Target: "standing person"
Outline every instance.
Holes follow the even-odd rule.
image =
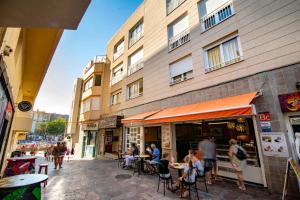
[[[214,171],[215,181],[217,177],[216,162],[216,146],[212,139],[203,139],[199,144],[199,150],[203,152],[204,162],[204,167],[205,175],[207,178],[207,184],[212,184],[212,170],[214,167]]]
[[[54,146],[52,153],[54,161],[55,168],[53,169],[57,169],[57,167],[59,164],[60,149],[60,144],[61,146],[60,141],[59,143],[58,141],[56,146]]]
[[[66,150],[67,152],[66,142],[62,142],[62,144],[59,149],[59,168],[62,168],[63,161]]]
[[[237,144],[237,140],[233,139],[230,139],[229,144],[230,146],[228,154],[229,156],[230,161],[232,165],[236,171],[237,179],[237,184],[240,190],[245,191],[246,189],[244,182],[243,175],[243,170],[246,164],[247,153],[241,146]]]

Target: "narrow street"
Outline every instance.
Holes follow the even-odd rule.
[[[49,180],[47,185],[43,192],[43,200],[50,200],[102,200],[141,199],[150,200],[154,199],[158,200],[165,199],[178,199],[179,193],[173,193],[167,190],[166,192],[166,196],[163,196],[162,184],[160,192],[157,192],[157,176],[153,175],[139,175],[131,176],[134,174],[129,170],[123,170],[117,167],[117,163],[109,160],[83,160],[81,161],[65,161],[62,170],[53,170],[53,163],[49,163]],[[199,193],[200,199],[229,199],[233,200],[237,199],[242,200],[261,199],[265,200],[272,199],[280,199],[280,196],[271,195],[263,189],[249,185],[246,192],[241,192],[234,183],[220,180],[214,186],[208,186],[209,194],[205,193],[203,183],[199,184],[201,190]],[[130,175],[127,177],[115,178],[119,175],[123,175],[125,174]],[[195,192],[193,196],[195,200]]]

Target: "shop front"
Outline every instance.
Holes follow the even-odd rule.
[[[94,158],[96,154],[96,141],[99,130],[98,129],[98,123],[94,122],[89,122],[91,123],[82,124],[82,129],[83,133],[82,140],[82,148],[81,157],[86,158]]]
[[[101,138],[99,138],[99,144],[98,148],[99,148],[98,154],[108,158],[113,158],[117,156],[118,152],[122,151],[122,142],[123,144],[122,135],[122,129],[121,122],[122,116],[113,115],[111,116],[102,116],[100,119],[99,123],[99,127],[101,134]]]

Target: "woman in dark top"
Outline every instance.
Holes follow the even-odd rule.
[[[159,173],[160,177],[167,178],[171,176],[168,168],[169,164],[168,155],[169,154],[165,153],[162,156],[162,158],[159,162]]]

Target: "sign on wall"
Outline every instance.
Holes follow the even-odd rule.
[[[271,117],[269,112],[262,112],[264,113],[259,113],[259,116],[260,124],[262,132],[272,132],[271,125]]]
[[[262,143],[263,153],[265,156],[284,157],[288,157],[287,143],[286,142],[284,133],[280,132],[263,132],[261,135],[261,139]]]
[[[90,130],[98,130],[98,123],[94,122],[96,123],[92,123],[82,124],[82,129],[83,131]]]
[[[28,101],[23,101],[19,103],[18,104],[18,109],[23,112],[27,112],[31,110],[32,108],[32,104]]]
[[[300,92],[294,92],[296,93],[283,94],[278,96],[282,112],[293,112],[300,111]]]

